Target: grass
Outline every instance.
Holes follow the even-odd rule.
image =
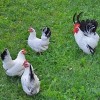
[[[100,42],[99,44],[94,55],[94,56],[84,54],[78,47],[74,39],[73,32],[72,34],[73,26],[72,17],[75,12],[79,12],[83,11],[84,13],[82,18],[84,19],[88,18],[95,19],[100,23],[100,4],[99,0],[94,0],[96,1],[90,0],[47,0],[1,0],[0,3],[0,53],[5,49],[3,48],[8,48],[11,53],[11,56],[15,59],[18,52],[24,47],[27,51],[26,59],[33,65],[34,69],[36,69],[36,73],[40,79],[41,83],[41,89],[39,93],[39,94],[32,96],[33,97],[28,96],[23,92],[21,84],[20,79],[19,77],[10,77],[6,76],[4,69],[2,67],[2,63],[0,60],[0,100],[55,100],[100,100],[100,46]],[[41,55],[39,56],[36,55],[27,44],[27,39],[29,35],[28,31],[27,31],[30,26],[32,26],[36,29],[37,35],[39,38],[41,35],[41,30],[39,30],[45,26],[47,26],[51,28],[52,34],[50,41],[49,49]],[[100,34],[100,29],[98,26],[97,32]]]

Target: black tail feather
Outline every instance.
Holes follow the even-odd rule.
[[[51,32],[50,28],[46,27],[43,29],[43,33],[44,32],[46,37],[49,38],[51,36]]]
[[[80,20],[79,19],[81,15],[83,12],[80,12],[77,16],[77,22],[80,23]]]
[[[1,59],[4,60],[6,55],[7,55],[7,49],[5,49],[1,55]]]
[[[74,25],[76,23],[80,23],[80,20],[79,19],[81,15],[83,12],[80,12],[77,16],[76,12],[73,17],[73,19]],[[75,16],[77,18],[75,22]]]
[[[30,80],[31,82],[34,78],[34,75],[32,70],[32,66],[30,64]]]
[[[76,12],[73,17],[73,21],[75,25],[75,20]]]

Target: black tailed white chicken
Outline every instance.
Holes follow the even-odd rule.
[[[78,45],[83,51],[84,52],[87,54],[94,54],[96,46],[98,45],[99,37],[100,36],[96,33],[97,25],[98,27],[98,22],[97,21],[93,19],[93,20],[88,19],[80,21],[79,19],[81,14],[82,14],[82,11],[81,13],[80,12],[78,16],[77,14],[77,19],[75,22],[76,12],[73,17],[74,27],[74,35],[76,42]]]
[[[12,57],[11,57],[9,52],[8,49],[5,49],[1,55],[2,63],[3,63],[3,67],[6,71],[6,74],[9,76],[17,76],[15,75],[21,76],[24,71],[23,63],[26,59],[25,58],[26,51],[23,49],[19,52],[16,59],[14,60],[12,60]]]
[[[28,44],[32,49],[33,50],[38,53],[40,53],[48,49],[48,46],[50,42],[49,41],[51,34],[50,28],[46,27],[42,29],[42,34],[41,39],[37,38],[36,35],[36,31],[31,27],[29,30],[30,34],[28,38]]]
[[[38,93],[40,89],[40,83],[39,79],[35,73],[34,73],[32,65],[27,61],[26,60],[23,64],[23,65],[25,68],[23,75],[21,77],[21,81],[22,87],[24,91],[27,95],[33,95]]]

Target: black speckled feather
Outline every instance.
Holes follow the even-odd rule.
[[[84,32],[91,33],[89,34],[94,33],[94,35],[98,26],[98,22],[94,20],[91,20],[87,19],[86,21],[84,20],[83,19],[80,23],[80,29]]]
[[[76,16],[76,13],[74,14],[73,19],[74,24],[78,24],[76,23],[80,24],[80,28],[82,32],[83,31],[85,36],[88,36],[88,34],[94,34],[95,35],[96,30],[98,26],[98,22],[95,20],[94,19],[92,20],[88,19],[79,21],[81,20],[79,19],[81,15],[83,12],[82,12],[80,13]],[[75,15],[77,18],[75,22]]]

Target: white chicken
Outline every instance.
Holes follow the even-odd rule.
[[[3,67],[6,71],[6,74],[9,76],[17,76],[15,75],[21,76],[24,71],[24,67],[22,65],[25,60],[26,60],[25,57],[26,51],[23,49],[19,52],[16,59],[14,60],[12,60],[12,59],[8,50],[9,49],[5,49],[1,55],[1,58],[3,63]]]
[[[25,68],[25,70],[22,76],[21,77],[21,81],[22,87],[24,91],[27,95],[33,95],[38,93],[40,89],[40,83],[39,79],[35,73],[34,73],[32,65],[27,61],[26,60],[23,64],[23,65]]]
[[[77,20],[75,21],[76,12],[73,17],[74,27],[74,35],[76,42],[78,45],[83,51],[84,52],[87,54],[94,54],[96,46],[98,45],[99,37],[100,36],[96,33],[97,25],[98,27],[98,22],[94,20],[90,20],[88,19],[80,21],[79,19],[81,14],[82,14],[82,11],[81,13],[80,12],[78,16],[77,14]]]
[[[29,29],[30,34],[28,38],[28,44],[35,52],[40,53],[48,49],[49,41],[51,34],[50,28],[46,27],[44,29],[43,27],[41,39],[37,38],[36,35],[36,31],[32,28]]]

